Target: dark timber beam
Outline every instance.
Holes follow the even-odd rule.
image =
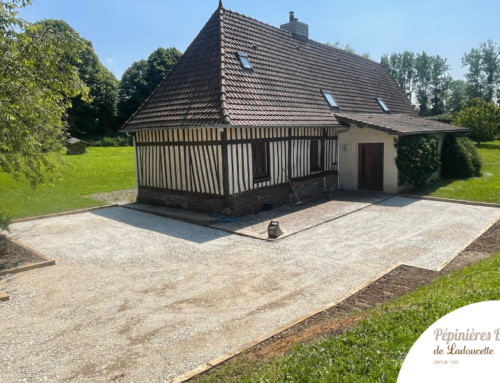
[[[228,208],[230,207],[229,181],[228,155],[228,149],[227,130],[228,129],[224,128],[221,133],[222,149],[222,161],[223,183],[223,189],[225,201],[225,207]]]

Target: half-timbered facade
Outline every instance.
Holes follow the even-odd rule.
[[[308,28],[291,14],[289,23],[276,28],[226,9],[221,4],[173,69],[144,104],[125,125],[123,130],[134,137],[139,201],[206,212],[226,212],[238,215],[259,211],[267,201],[279,206],[292,200],[291,181],[300,197],[333,191],[341,187],[351,189],[368,189],[394,192],[398,191],[394,149],[390,143],[394,136],[426,133],[441,135],[459,128],[420,119],[406,98],[381,64],[308,39]]]

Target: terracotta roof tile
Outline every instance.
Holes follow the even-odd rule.
[[[371,60],[305,38],[295,37],[291,33],[229,10],[218,8],[173,69],[143,105],[125,125],[124,130],[130,130],[228,124],[232,126],[257,125],[266,126],[324,126],[339,125],[321,90],[329,90],[339,105],[341,113],[370,113],[385,116],[376,99],[381,97],[393,114],[406,114],[416,116],[415,110],[383,66]],[[254,71],[243,70],[237,52],[247,53]]]
[[[371,128],[399,135],[408,135],[432,133],[445,132],[460,132],[458,131],[469,132],[467,128],[460,127],[445,123],[425,119],[415,115],[395,114],[359,114],[353,113],[349,114],[343,113],[336,113],[335,115],[339,121],[355,124],[359,126]]]

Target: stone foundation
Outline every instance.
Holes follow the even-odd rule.
[[[277,207],[296,202],[291,188],[288,183],[276,185],[252,190],[230,196],[230,206],[226,209],[224,196],[168,190],[145,187],[140,187],[137,201],[143,203],[177,208],[206,213],[228,213],[233,216],[241,216],[255,213],[265,209],[265,202],[272,202],[274,207]],[[310,197],[318,194],[331,192],[337,190],[337,175],[331,175],[329,176],[321,176],[304,180],[293,181],[294,187],[299,199]]]
[[[224,196],[213,195],[209,194],[196,193],[145,187],[140,187],[137,199],[137,202],[183,209],[206,213],[222,213],[225,208],[225,203]]]

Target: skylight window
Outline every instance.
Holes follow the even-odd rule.
[[[339,109],[339,107],[337,103],[333,97],[330,91],[324,90],[322,91],[324,96],[328,102],[331,108]]]
[[[242,65],[244,69],[248,69],[252,70],[253,68],[251,64],[247,54],[239,52],[238,54]]]
[[[388,107],[387,107],[385,103],[381,98],[377,98],[377,100],[381,107],[385,113],[390,113],[390,111]]]

